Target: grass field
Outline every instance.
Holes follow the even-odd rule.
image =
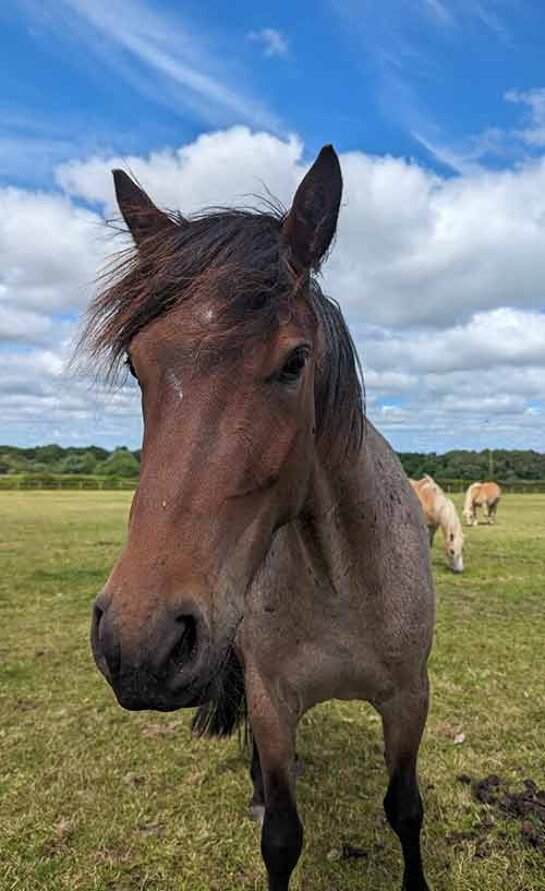
[[[88,643],[90,604],[104,581],[123,541],[130,494],[110,492],[69,493],[5,492],[0,494],[0,890],[19,891],[230,891],[266,887],[259,851],[259,828],[244,817],[250,789],[245,761],[236,742],[193,741],[188,732],[190,714],[123,713],[92,663]],[[519,821],[477,801],[458,775],[480,778],[497,773],[516,791],[527,777],[545,787],[545,692],[543,662],[545,631],[545,495],[505,496],[498,513],[498,525],[467,530],[466,573],[456,577],[445,569],[437,540],[433,559],[438,595],[438,624],[431,666],[433,701],[420,767],[426,813],[424,851],[433,891],[538,891],[545,888],[545,851],[525,842]],[[385,788],[379,721],[369,706],[358,703],[330,703],[313,710],[302,722],[298,747],[307,767],[299,786],[299,803],[306,830],[305,850],[293,882],[294,891],[400,891],[401,865],[397,842],[383,820],[381,803]],[[343,844],[361,849],[361,857],[343,857]],[[455,745],[455,737],[463,732],[465,741]]]

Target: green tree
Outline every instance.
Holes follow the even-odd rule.
[[[133,454],[124,448],[118,448],[102,463],[97,467],[97,471],[109,477],[115,477],[131,479],[138,477],[140,467],[139,463]]]
[[[97,464],[97,460],[90,450],[82,453],[70,454],[60,463],[60,471],[63,473],[78,474],[94,474]]]

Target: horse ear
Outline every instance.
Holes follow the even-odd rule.
[[[322,148],[316,160],[301,182],[295,195],[292,206],[283,224],[282,233],[289,247],[293,264],[300,269],[317,269],[333,238],[336,228],[342,192],[342,175],[337,155],[331,144]]]
[[[121,169],[112,170],[116,198],[120,211],[136,245],[140,245],[143,240],[149,236],[155,234],[162,229],[176,228],[177,224],[165,213],[157,208],[145,192]]]

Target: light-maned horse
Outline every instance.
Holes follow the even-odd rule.
[[[464,566],[463,553],[464,537],[461,525],[454,503],[447,497],[442,489],[431,476],[426,475],[419,480],[409,480],[419,500],[423,510],[429,534],[430,547],[432,546],[437,528],[441,528],[444,540],[443,548],[450,569],[454,572],[463,572]]]
[[[419,847],[423,810],[416,777],[417,755],[428,709],[427,659],[432,639],[434,603],[425,523],[395,453],[365,418],[355,347],[336,303],[322,294],[315,276],[335,234],[343,184],[337,155],[328,145],[303,179],[288,213],[215,210],[188,219],[160,211],[123,171],[114,171],[117,200],[136,247],[91,306],[83,343],[94,357],[127,364],[142,390],[144,433],[140,481],[132,504],[126,545],[93,609],[92,646],[97,664],[124,708],[171,710],[196,705],[195,730],[220,735],[230,732],[245,713],[252,735],[253,806],[263,814],[262,847],[270,891],[286,891],[302,848],[303,830],[295,802],[295,731],[300,717],[315,704],[332,698],[369,700],[382,716],[389,784],[385,798],[386,816],[402,843],[405,891],[427,890]]]
[[[494,524],[496,520],[496,515],[497,509],[502,493],[500,486],[494,482],[475,482],[468,487],[465,497],[463,512],[467,525],[478,526],[477,512],[477,508],[482,508],[486,521],[490,524]]]

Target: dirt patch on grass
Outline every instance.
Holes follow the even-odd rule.
[[[71,847],[74,831],[74,827],[71,820],[62,818],[53,828],[53,832],[43,845],[42,852],[44,856],[48,858],[68,853]]]
[[[545,789],[540,789],[534,781],[527,778],[522,781],[522,788],[514,789],[505,779],[493,773],[481,779],[474,779],[462,773],[458,778],[459,782],[470,786],[474,799],[486,807],[486,811],[477,825],[467,832],[452,833],[448,840],[452,844],[465,840],[473,840],[476,845],[475,857],[486,856],[490,845],[488,837],[494,825],[494,816],[506,820],[515,820],[519,822],[521,839],[523,843],[545,854]]]

